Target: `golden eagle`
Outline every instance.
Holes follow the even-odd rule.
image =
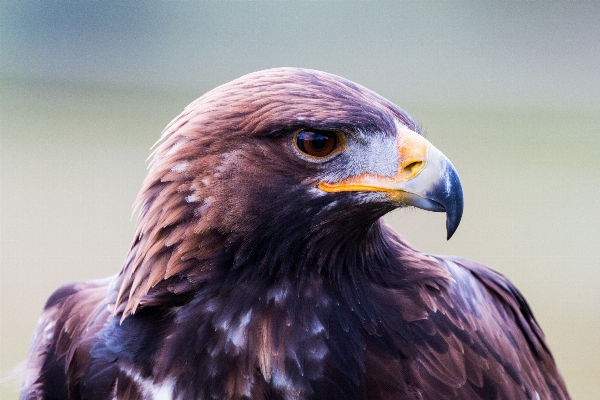
[[[416,251],[380,218],[395,208],[409,206],[446,213],[448,239],[459,225],[463,208],[462,187],[451,161],[419,134],[417,125],[404,111],[370,90],[335,75],[307,69],[279,68],[249,74],[215,89],[198,98],[167,126],[152,156],[149,172],[136,202],[139,218],[134,240],[119,275],[103,280],[71,283],[57,290],[47,301],[35,333],[21,399],[525,399],[564,399],[569,397],[543,335],[522,295],[504,276],[480,264],[459,258],[434,256]]]

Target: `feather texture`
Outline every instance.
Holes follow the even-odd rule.
[[[168,125],[152,154],[149,172],[136,201],[139,220],[132,246],[119,274],[106,280],[74,283],[58,289],[47,302],[35,333],[21,399],[497,399],[563,399],[570,398],[540,329],[522,295],[504,276],[482,265],[458,258],[434,256],[418,252],[381,220],[383,215],[400,205],[379,193],[324,193],[315,188],[320,181],[345,178],[383,168],[384,160],[368,161],[359,150],[394,143],[398,125],[417,130],[414,122],[404,111],[369,90],[334,75],[308,70],[285,68],[251,74],[219,87],[196,100]],[[326,162],[308,161],[291,145],[293,133],[306,128],[343,132],[346,149]]]

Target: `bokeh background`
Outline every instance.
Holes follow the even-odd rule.
[[[26,357],[31,335],[44,302],[55,288],[68,281],[108,276],[118,272],[135,230],[130,207],[145,175],[145,159],[164,126],[193,99],[216,86],[253,71],[278,66],[308,67],[335,73],[369,87],[407,110],[423,125],[429,139],[452,160],[462,178],[467,203],[462,223],[452,241],[445,242],[444,215],[413,210],[394,212],[386,218],[417,247],[427,252],[459,255],[481,261],[506,274],[523,291],[547,337],[574,399],[600,399],[600,2],[493,2],[255,2],[36,2],[3,0],[0,4],[1,161],[0,324],[0,374],[9,374],[12,367]],[[5,381],[0,390],[1,399],[17,398],[16,387]]]

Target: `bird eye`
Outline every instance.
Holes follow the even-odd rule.
[[[314,157],[324,157],[329,155],[338,147],[339,141],[338,136],[335,132],[327,131],[304,130],[297,133],[294,140],[298,149],[304,153]]]

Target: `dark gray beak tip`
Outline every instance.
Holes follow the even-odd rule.
[[[447,236],[447,240],[451,240],[450,239],[458,228],[460,218],[458,221],[451,221],[451,220],[448,216],[446,222]]]
[[[462,217],[464,205],[464,201],[462,187],[459,177],[454,168],[448,168],[448,179],[451,185],[447,185],[452,189],[446,194],[443,204],[446,212],[447,220],[446,218],[447,240],[448,240],[453,236],[459,225]]]

